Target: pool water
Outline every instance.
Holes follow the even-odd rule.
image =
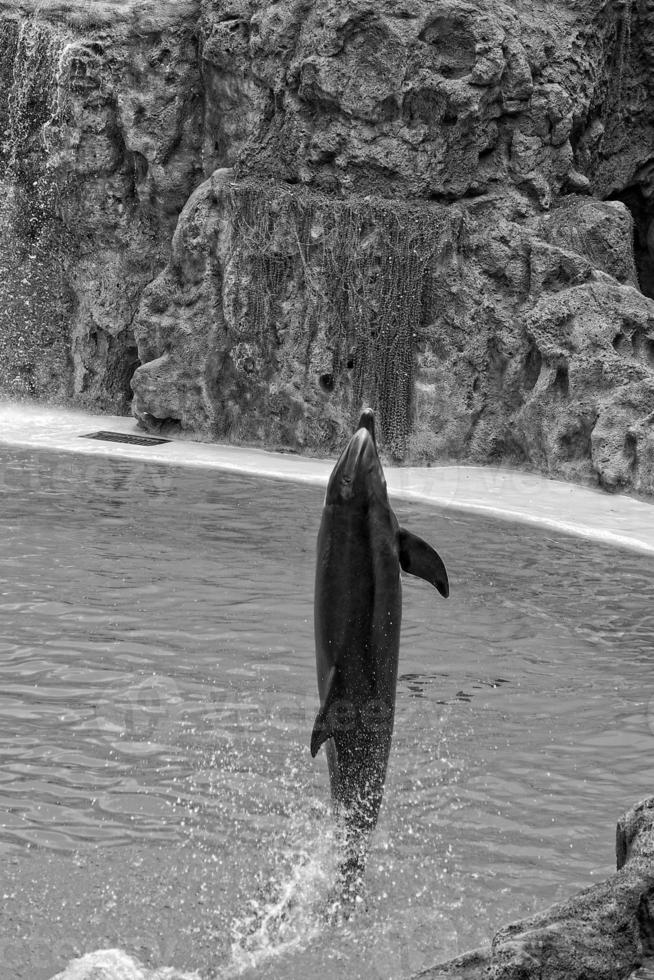
[[[0,449],[0,936],[0,980],[48,979],[77,957],[111,946],[165,977],[357,978],[399,978],[488,941],[498,927],[601,879],[614,868],[614,823],[624,810],[654,790],[653,558],[526,527],[395,500],[399,521],[434,545],[446,562],[452,589],[447,602],[423,581],[406,577],[395,732],[382,811],[367,866],[365,901],[351,920],[326,919],[321,911],[334,874],[336,854],[324,752],[312,761],[308,744],[317,706],[312,617],[315,543],[324,493],[319,488],[116,459]]]

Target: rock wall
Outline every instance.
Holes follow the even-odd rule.
[[[492,4],[459,0],[202,0],[159,4],[90,0],[81,6],[48,0],[38,26],[65,37],[57,68],[58,104],[30,129],[37,159],[59,192],[56,219],[73,240],[62,261],[70,311],[61,318],[72,358],[70,390],[94,404],[126,408],[133,369],[134,413],[147,429],[176,428],[201,438],[235,440],[312,452],[332,452],[341,446],[364,400],[377,409],[384,448],[396,460],[506,462],[614,489],[654,492],[654,267],[652,256],[654,10],[648,0],[495,0]],[[0,16],[15,18],[21,32],[37,30],[27,8],[0,1]]]
[[[4,121],[1,165],[6,196],[0,228],[0,254],[13,273],[0,294],[0,336],[6,341],[0,382],[9,395],[68,396],[85,405],[120,412],[128,410],[131,399],[130,378],[139,362],[132,326],[143,288],[165,264],[176,219],[191,191],[202,178],[202,144],[204,101],[197,50],[197,5],[183,0],[157,4],[75,2],[26,4],[1,1],[0,115]],[[43,377],[44,365],[52,365],[52,331],[63,354],[56,359],[56,377]],[[14,306],[24,307],[17,322]]]

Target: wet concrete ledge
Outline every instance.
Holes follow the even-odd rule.
[[[615,495],[503,467],[483,467],[460,465],[445,465],[429,467],[384,467],[391,497],[416,500],[459,511],[480,513],[496,518],[527,523],[645,553],[654,554],[654,505],[625,495]],[[37,405],[0,402],[0,444],[103,456],[111,456],[171,465],[223,470],[325,486],[334,461],[229,445],[202,443],[174,437],[167,444],[140,446],[84,439],[79,437],[100,430],[143,436],[132,418],[76,412]]]
[[[625,980],[649,960],[646,976],[654,976],[654,907],[654,797],[650,797],[633,806],[617,823],[616,842],[617,872],[604,881],[579,892],[567,901],[553,905],[544,911],[503,927],[495,936],[489,948],[477,950],[418,973],[411,980],[564,980]]]

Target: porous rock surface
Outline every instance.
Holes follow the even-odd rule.
[[[85,19],[60,0],[48,0],[39,16],[49,29],[64,30],[72,72],[59,72],[66,105],[50,128],[49,174],[61,192],[63,225],[74,230],[78,251],[66,257],[64,280],[71,290],[72,392],[117,405],[135,365],[133,411],[147,429],[174,427],[206,439],[227,439],[316,452],[339,449],[364,400],[377,410],[383,447],[394,458],[428,462],[455,459],[525,465],[553,475],[643,493],[654,492],[654,264],[652,257],[654,6],[647,0],[476,0],[207,0],[159,4],[87,0]],[[17,5],[0,0],[0,16],[17,18]]]
[[[198,5],[190,0],[97,2],[90,0],[27,2],[0,0],[0,122],[4,130],[0,163],[5,194],[0,223],[0,256],[7,271],[0,290],[0,335],[5,341],[0,377],[3,389],[13,395],[65,394],[90,407],[126,412],[131,398],[130,380],[139,359],[131,325],[144,287],[165,264],[178,213],[202,175],[202,139],[203,100],[196,36]],[[34,382],[50,359],[53,342],[63,345],[68,357],[59,359],[57,383],[50,387]],[[58,321],[58,336],[54,337],[53,319]]]
[[[617,872],[605,881],[580,892],[567,901],[502,928],[495,936],[489,949],[475,951],[421,972],[412,980],[522,980],[535,976],[543,980],[626,980],[646,961],[654,955],[654,796],[632,807],[618,822],[616,838]]]

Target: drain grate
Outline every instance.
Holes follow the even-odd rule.
[[[144,446],[157,445],[172,442],[168,439],[155,437],[139,436],[108,431],[100,431],[93,433],[83,435],[79,437],[121,443]]]

